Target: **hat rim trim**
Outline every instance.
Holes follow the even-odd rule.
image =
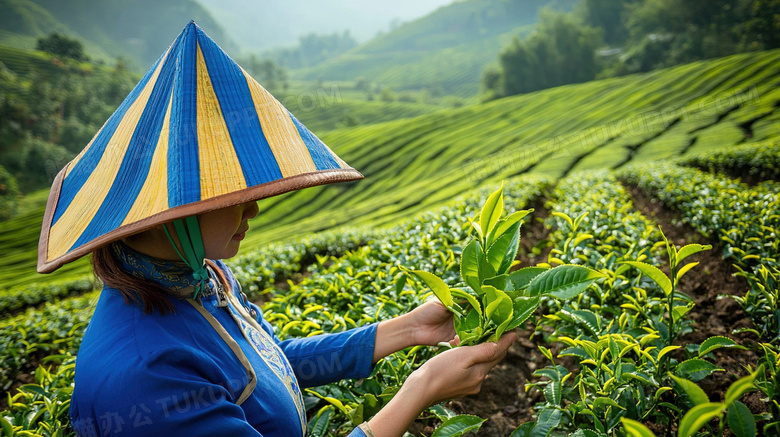
[[[292,191],[337,182],[345,182],[363,179],[363,175],[353,168],[328,169],[291,176],[229,193],[168,209],[138,221],[123,225],[106,234],[102,235],[63,255],[47,262],[49,233],[65,173],[69,165],[67,165],[56,175],[47,203],[38,248],[38,256],[37,269],[38,273],[51,273],[66,264],[84,256],[99,247],[170,221],[227,207],[271,197]]]

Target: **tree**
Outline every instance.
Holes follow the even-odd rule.
[[[582,15],[585,23],[591,26],[602,29],[604,33],[604,40],[607,44],[618,45],[622,45],[628,36],[628,30],[625,25],[625,10],[627,4],[635,3],[638,0],[583,0],[581,4],[582,10]]]
[[[37,39],[36,50],[43,51],[58,56],[69,58],[81,62],[87,61],[88,57],[85,55],[82,43],[77,40],[55,32],[48,35],[48,36]]]
[[[380,99],[384,102],[393,102],[396,100],[396,96],[394,92],[388,88],[387,87],[383,87],[380,94]]]
[[[500,69],[495,66],[489,66],[482,72],[482,90],[483,94],[488,94],[488,101],[500,88],[500,84],[502,75]]]
[[[544,88],[547,84],[542,73],[542,64],[539,59],[533,48],[517,39],[515,39],[513,45],[507,50],[503,51],[500,55],[499,59],[501,66],[498,93],[501,96],[507,96],[525,93]],[[542,49],[541,43],[534,48]]]
[[[253,54],[243,63],[249,73],[264,87],[271,91],[277,91],[281,88],[286,90],[289,85],[287,79],[287,73],[285,69],[277,64],[272,59],[266,59],[262,60]]]
[[[748,49],[770,49],[780,47],[780,0],[753,0],[749,6],[749,18],[744,27],[743,45]]]
[[[343,32],[324,35],[320,35],[315,33],[310,33],[299,38],[298,46],[291,48],[282,48],[270,51],[266,55],[274,60],[284,67],[292,69],[313,66],[333,57],[337,56],[357,46],[357,42],[351,35],[348,29]]]
[[[483,87],[487,90],[488,98],[514,95],[571,83],[576,83],[592,80],[600,70],[596,57],[595,51],[602,43],[601,35],[598,30],[584,24],[572,14],[564,14],[544,9],[540,12],[540,21],[536,30],[525,42],[517,38],[499,55],[499,63],[498,78],[494,71],[488,70],[483,74]]]
[[[2,166],[0,166],[0,221],[6,220],[12,217],[16,213],[18,201],[20,194],[16,179]]]

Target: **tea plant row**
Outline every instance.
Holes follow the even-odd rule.
[[[735,175],[763,180],[771,179],[776,181],[780,179],[780,143],[768,142],[727,149],[722,151],[703,154],[682,160],[681,164],[696,167],[711,173],[724,172]]]
[[[780,309],[777,304],[780,299],[780,222],[780,183],[767,181],[752,187],[727,178],[688,168],[658,164],[630,169],[625,174],[627,181],[637,186],[651,196],[656,197],[667,206],[679,212],[681,219],[706,236],[718,240],[723,248],[723,255],[733,262],[740,275],[746,278],[752,289],[744,296],[736,296],[757,329],[757,333],[763,340],[777,345],[780,340]]]
[[[695,415],[686,414],[693,406],[685,389],[719,369],[708,360],[711,351],[724,347],[742,347],[725,337],[711,337],[700,345],[680,344],[679,338],[691,329],[691,323],[684,317],[693,306],[692,300],[675,289],[677,283],[693,264],[683,268],[682,260],[708,247],[690,244],[678,250],[664,241],[655,224],[634,210],[630,198],[611,172],[576,173],[558,183],[551,205],[552,221],[550,264],[576,263],[597,269],[607,277],[590,287],[577,300],[560,307],[552,303],[547,321],[537,326],[537,335],[545,335],[547,342],[562,342],[566,347],[555,356],[547,347],[539,347],[552,363],[533,374],[541,379],[526,385],[543,391],[546,400],[535,407],[539,410],[537,421],[519,426],[514,436],[527,436],[566,432],[581,436],[622,435],[630,431],[623,424],[624,419],[690,429],[693,435],[706,424],[693,424]],[[662,247],[667,246],[673,275],[670,279],[655,266],[660,264]],[[577,364],[576,368],[563,367],[564,357],[571,357]]]
[[[624,175],[628,182],[634,184],[669,207],[677,210],[682,220],[707,236],[718,240],[723,248],[723,256],[732,261],[737,275],[745,277],[750,287],[743,296],[730,296],[741,304],[745,312],[753,323],[754,329],[744,329],[740,331],[751,331],[760,338],[758,353],[761,358],[758,364],[747,363],[747,368],[756,370],[755,387],[764,394],[773,420],[763,426],[765,432],[780,433],[780,379],[777,372],[780,365],[778,343],[780,339],[780,310],[778,303],[780,296],[780,267],[777,260],[780,255],[780,243],[777,236],[780,231],[780,216],[777,209],[780,204],[780,184],[772,181],[763,182],[752,188],[733,180],[692,169],[673,166],[655,165],[628,169]]]

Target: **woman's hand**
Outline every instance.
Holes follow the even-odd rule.
[[[490,342],[472,346],[465,346],[448,350],[432,358],[411,374],[393,399],[373,418],[368,422],[376,437],[389,437],[402,436],[414,419],[426,408],[441,401],[478,393],[487,374],[506,354],[508,349],[517,339],[517,333],[511,332],[503,335],[497,343]]]
[[[510,332],[503,335],[498,342],[488,342],[477,345],[460,347],[448,350],[432,358],[411,374],[407,381],[420,386],[430,405],[449,399],[457,398],[478,393],[487,374],[506,354],[508,349],[518,338],[516,332]]]
[[[432,299],[408,313],[405,317],[408,317],[411,330],[411,341],[413,345],[436,345],[441,342],[448,342],[453,346],[457,345],[456,332],[453,323],[453,314],[437,299]]]
[[[388,355],[407,347],[419,345],[436,345],[441,342],[448,342],[455,347],[459,341],[455,334],[452,314],[437,299],[431,299],[408,313],[390,320],[383,321],[377,326],[373,359],[374,363]]]

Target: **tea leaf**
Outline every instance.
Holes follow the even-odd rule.
[[[512,301],[504,291],[496,289],[495,287],[487,285],[482,287],[486,298],[486,302],[485,317],[497,325],[501,324],[506,320],[512,317],[513,308]]]
[[[657,361],[660,361],[665,354],[674,350],[679,349],[682,347],[673,345],[671,346],[667,346],[662,349],[659,353],[657,357]]]
[[[650,431],[646,426],[639,422],[625,417],[621,417],[621,422],[623,425],[624,431],[631,437],[655,437],[655,434]]]
[[[558,217],[563,219],[569,224],[570,228],[574,227],[573,221],[572,220],[567,214],[559,212],[552,212],[553,217]]]
[[[694,405],[698,405],[703,404],[711,402],[708,397],[704,391],[697,385],[691,381],[686,379],[671,375],[675,382],[683,389],[690,399]]]
[[[593,402],[594,408],[609,406],[623,410],[625,410],[625,408],[621,406],[614,400],[610,398],[606,397],[597,397]]]
[[[446,283],[438,277],[428,272],[417,270],[407,270],[412,273],[425,283],[448,309],[452,309],[454,306],[451,293]]]
[[[478,299],[471,294],[464,290],[456,289],[450,289],[450,291],[454,297],[466,299],[472,307],[476,310],[481,313],[482,309]]]
[[[503,212],[503,186],[489,196],[481,211],[479,226],[484,236],[490,235],[491,231],[498,221]],[[489,246],[493,241],[486,241],[485,243]]]
[[[758,370],[747,376],[741,378],[730,385],[725,394],[724,402],[728,408],[735,402],[745,393],[755,388],[753,383],[758,374]]]
[[[702,251],[711,249],[712,247],[711,245],[689,244],[680,249],[677,253],[676,261],[678,266],[683,260],[689,256]]]
[[[478,244],[477,240],[472,240],[462,251],[460,271],[463,281],[475,291],[479,292],[480,288],[478,261],[478,253],[477,255]]]
[[[491,278],[496,276],[496,272],[492,265],[487,258],[487,254],[481,249],[481,245],[477,243],[476,249],[477,254],[478,272],[480,280],[483,280],[487,278]],[[479,288],[476,292],[481,293]]]
[[[736,342],[728,338],[720,336],[714,336],[705,340],[701,345],[699,349],[699,358],[717,349],[722,348],[732,348],[746,350],[748,349],[736,343]]]
[[[554,427],[558,426],[561,420],[562,416],[561,410],[553,408],[546,408],[540,412],[537,419],[537,423],[529,434],[529,437],[546,437]]]
[[[548,378],[552,381],[561,382],[561,378],[560,372],[554,368],[548,367],[547,367],[534,371],[533,376],[541,377],[544,376]],[[552,357],[548,356],[548,359]]]
[[[692,307],[691,305],[687,305],[683,306],[677,306],[672,309],[673,320],[676,321],[681,319]]]
[[[707,423],[712,419],[721,415],[725,405],[721,403],[706,403],[704,404],[696,405],[686,413],[680,423],[678,430],[678,437],[689,437],[694,435]]]
[[[483,281],[482,285],[489,285],[501,290],[508,291],[514,291],[514,285],[506,274],[503,274],[487,279]]]
[[[461,436],[465,433],[479,430],[482,424],[487,420],[476,416],[468,415],[459,415],[448,419],[442,423],[442,425],[436,429],[432,435],[432,437],[456,437]]]
[[[540,302],[540,297],[522,297],[516,298],[513,302],[513,313],[512,320],[506,329],[511,330],[519,326],[527,320],[531,316],[538,306]]]
[[[479,223],[475,222],[471,222],[472,227],[475,229],[480,240],[481,241],[485,240],[484,239],[484,234],[482,228]]]
[[[309,421],[308,426],[309,432],[312,437],[324,437],[328,431],[328,427],[330,423],[332,414],[335,410],[332,405],[327,405],[319,410],[315,416]]]
[[[561,299],[567,299],[575,296],[582,292],[597,279],[605,276],[603,274],[582,266],[568,265],[563,265],[544,272],[540,274],[530,282],[527,294],[531,296],[546,295],[552,296]]]
[[[440,420],[444,421],[451,418],[457,416],[454,412],[448,408],[444,407],[443,404],[439,404],[429,407],[429,410],[435,414]]]
[[[694,358],[696,359],[690,359],[677,365],[676,372],[678,376],[689,379],[693,381],[699,381],[712,373],[716,371],[723,371],[724,369],[718,367],[706,361]]]
[[[549,270],[548,268],[540,267],[526,267],[513,272],[507,276],[511,282],[512,281],[515,290],[520,290],[528,286],[531,281],[540,274],[545,271]]]
[[[487,249],[486,258],[488,261],[498,274],[506,273],[500,269],[504,264],[504,260],[509,252],[513,251],[512,247],[512,243],[515,243],[514,253],[516,253],[518,240],[515,239],[516,235],[519,240],[519,223],[516,223],[511,230],[514,232],[504,234],[495,239],[491,246]],[[510,255],[509,265],[514,258],[514,255]]]
[[[756,424],[754,416],[748,408],[744,404],[739,401],[735,401],[734,404],[728,407],[727,418],[730,429],[737,437],[754,437],[756,434]]]
[[[543,391],[547,402],[556,406],[560,406],[561,401],[562,397],[562,386],[561,382],[557,381],[550,381],[545,387]]]
[[[512,433],[509,437],[527,437],[531,430],[535,424],[535,422],[527,422],[518,426]]]
[[[534,211],[532,208],[528,210],[523,210],[517,211],[504,218],[500,219],[496,226],[494,230],[494,235],[499,236],[503,234],[516,223],[517,223],[530,213]]]
[[[699,264],[699,262],[694,262],[687,264],[678,270],[675,279],[676,282],[679,282],[683,275],[692,268]]]
[[[518,222],[510,228],[506,235],[512,234],[512,237],[503,255],[503,258],[500,265],[497,270],[498,273],[507,273],[512,263],[516,258],[519,246],[520,232],[520,223]]]
[[[467,312],[466,317],[455,317],[454,320],[456,331],[462,343],[466,341],[466,337],[476,329],[482,327],[482,319],[483,317],[480,310],[472,309]],[[481,335],[481,330],[478,334]]]
[[[496,329],[495,333],[490,337],[489,341],[497,342],[500,338],[506,331],[507,326],[512,322],[512,318],[510,317],[503,321]]]
[[[672,284],[668,277],[659,269],[656,267],[642,262],[630,261],[626,261],[625,264],[628,264],[636,268],[653,280],[663,291],[668,297],[672,290]]]

